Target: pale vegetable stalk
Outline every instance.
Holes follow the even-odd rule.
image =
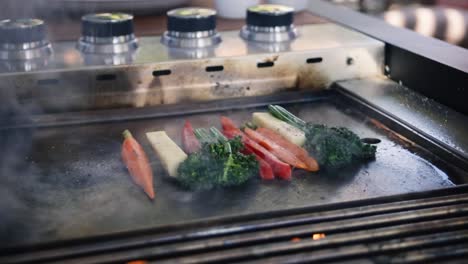
[[[305,134],[302,130],[287,123],[273,116],[269,113],[263,112],[257,112],[253,114],[253,123],[258,126],[267,128],[272,130],[276,132],[294,144],[299,146],[303,146],[306,140]]]
[[[161,162],[164,168],[171,177],[177,177],[177,172],[180,164],[188,158],[187,154],[167,135],[165,131],[158,131],[154,132],[145,133],[148,139],[151,144],[153,149]]]

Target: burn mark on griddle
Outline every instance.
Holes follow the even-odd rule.
[[[329,81],[324,73],[323,74],[320,70],[313,66],[309,66],[311,67],[301,67],[298,76],[297,74],[296,84],[296,88],[302,89],[313,90],[322,90],[326,88]]]
[[[274,56],[266,58],[264,61],[265,62],[271,62],[273,63],[278,60],[279,56],[280,55],[274,55]]]
[[[211,90],[211,93],[216,96],[223,97],[238,97],[243,96],[246,94],[246,90],[251,88],[249,87],[242,87],[244,86],[239,87],[233,86],[229,84],[223,84],[217,81]]]

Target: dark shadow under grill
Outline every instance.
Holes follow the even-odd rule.
[[[144,260],[157,263],[225,263],[233,262],[272,263],[338,262],[351,263],[438,263],[442,262],[461,263],[468,255],[468,184],[452,188],[334,204],[230,218],[221,218],[200,222],[194,222],[155,229],[75,241],[3,250],[0,256],[0,263],[46,262],[69,263],[123,263],[134,260]],[[314,234],[325,234],[325,238],[316,240],[312,239]]]

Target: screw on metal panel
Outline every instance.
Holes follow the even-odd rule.
[[[352,57],[348,57],[346,61],[347,65],[353,65],[354,63],[354,59]]]
[[[391,71],[389,66],[387,65],[386,64],[384,70],[386,75],[390,75],[390,73]]]
[[[384,74],[387,78],[391,78],[391,70],[389,65],[385,65],[384,70]]]

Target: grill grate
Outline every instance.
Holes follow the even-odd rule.
[[[445,262],[456,263],[468,257],[468,184],[453,188],[320,206],[286,211],[219,219],[169,226],[169,227],[83,240],[19,248],[4,249],[0,254],[0,263],[25,263],[29,262],[66,263],[121,263],[141,259],[156,263],[211,263],[228,262],[269,263],[339,262],[352,263],[414,263]],[[326,234],[325,238],[312,240],[313,234]]]

